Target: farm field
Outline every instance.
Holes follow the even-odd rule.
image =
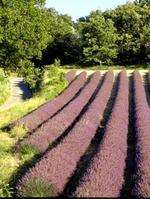
[[[66,5],[65,0],[28,0],[5,0],[0,3],[0,96],[0,198],[41,197],[67,197],[127,198],[150,198],[150,62],[150,0],[114,1],[100,1],[94,0],[87,3],[70,0]]]
[[[12,122],[9,128],[22,126],[26,129],[26,133],[21,140],[19,138],[13,149],[17,156],[26,156],[30,157],[18,170],[11,183],[13,191],[13,196],[28,197],[48,197],[53,196],[96,197],[150,197],[150,133],[150,73],[148,70],[138,71],[103,71],[89,72],[77,70],[68,72],[66,76],[69,83],[68,87],[54,99],[47,102],[23,117]]]

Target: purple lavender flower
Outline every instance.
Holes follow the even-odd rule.
[[[80,113],[83,108],[88,102],[100,81],[101,77],[99,72],[95,72],[92,76],[91,79],[84,88],[78,97],[77,97],[71,102],[59,113],[51,119],[50,119],[40,127],[37,131],[30,135],[25,139],[23,141],[21,145],[22,146],[27,145],[31,145],[36,149],[41,152],[44,152],[48,147],[50,143],[51,143],[61,135],[69,126],[75,119]]]
[[[128,89],[128,79],[125,71],[120,72],[120,80],[118,92],[113,110],[109,120],[103,140],[103,142],[99,149],[99,150],[89,168],[83,179],[83,181],[76,191],[76,196],[81,197],[119,197],[120,190],[124,181],[124,177],[125,161],[127,154],[127,144],[128,122],[128,104],[129,106],[128,97],[129,92]]]
[[[136,174],[138,179],[132,193],[138,197],[150,198],[150,110],[147,102],[144,88],[142,84],[142,80],[140,75],[138,71],[134,72],[134,80],[135,98],[135,102],[136,118],[137,138],[137,151],[136,149],[137,172]]]
[[[72,70],[68,72],[67,73],[65,76],[68,82],[71,83],[74,79],[76,76],[76,70]]]
[[[71,100],[75,95],[83,86],[86,80],[86,72],[82,72],[63,92],[56,98],[42,105],[37,109],[29,114],[18,120],[13,123],[13,125],[23,125],[29,129],[29,131],[31,131],[35,129],[41,124],[48,119],[55,113]]]
[[[22,178],[18,184],[17,188],[20,195],[25,196],[29,196],[31,195],[27,188],[29,187],[37,193],[37,183],[30,183],[34,181],[34,179],[43,183],[40,184],[46,184],[45,193],[43,190],[43,196],[45,196],[47,188],[52,189],[56,195],[63,191],[64,188],[76,167],[78,162],[87,149],[91,141],[94,136],[102,118],[103,113],[110,95],[113,83],[113,73],[109,71],[105,77],[105,80],[101,88],[97,94],[94,100],[91,104],[89,108],[79,121],[74,127],[68,135],[57,147],[52,149],[52,150],[47,152],[39,162]]]

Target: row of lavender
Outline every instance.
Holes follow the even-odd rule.
[[[127,145],[128,123],[128,113],[129,113],[128,109],[129,105],[128,96],[129,92],[128,87],[128,79],[125,71],[120,73],[120,80],[118,92],[111,116],[106,129],[104,139],[103,137],[103,142],[100,147],[98,152],[94,158],[86,174],[82,180],[82,182],[76,191],[76,196],[81,197],[111,197],[111,198],[115,197],[119,197],[120,190],[124,182],[124,177],[125,161],[127,154]]]
[[[150,97],[150,71],[149,69],[148,76],[148,85],[149,95]]]
[[[76,70],[72,70],[68,72],[67,72],[65,76],[68,82],[71,83],[74,79],[76,76]]]
[[[57,147],[47,152],[39,162],[32,168],[29,171],[19,182],[17,187],[19,195],[26,196],[32,196],[38,189],[37,185],[42,184],[46,185],[44,193],[47,194],[46,190],[51,190],[52,194],[56,195],[62,192],[65,186],[69,179],[72,175],[76,167],[78,162],[87,149],[91,141],[95,134],[100,122],[109,97],[110,95],[113,83],[113,72],[108,72],[106,76],[103,84],[101,88],[98,92],[94,100],[91,104],[89,108],[79,121],[70,132]]]
[[[32,146],[35,149],[40,152],[44,152],[52,142],[58,138],[75,120],[78,116],[82,110],[87,104],[89,101],[91,97],[92,99],[95,92],[93,91],[97,90],[97,86],[98,86],[100,82],[101,76],[99,72],[95,72],[91,77],[90,81],[89,81],[83,89],[79,96],[77,97],[71,102],[60,112],[41,126],[40,128],[36,130],[36,132],[29,135],[26,139],[25,138],[21,144],[21,147],[28,145]]]
[[[135,99],[136,119],[137,139],[136,162],[137,160],[137,171],[136,176],[137,174],[138,179],[133,191],[133,195],[146,198],[150,197],[150,110],[147,102],[144,88],[142,85],[142,80],[140,75],[139,72],[135,72],[134,75],[134,87],[135,93],[134,91]]]
[[[16,121],[15,121],[13,125],[24,125],[29,131],[33,131],[35,129],[41,124],[45,121],[49,119],[51,117],[66,104],[70,101],[71,101],[73,97],[77,94],[84,85],[86,81],[86,72],[81,72],[83,73],[79,74],[75,80],[71,82],[71,83],[58,97],[53,100],[49,101],[34,111],[20,119]]]
[[[124,180],[123,177],[125,166],[125,162],[127,146],[127,137],[128,109],[128,80],[125,72],[120,73],[120,84],[118,94],[112,114],[106,130],[106,132],[103,143],[91,166],[83,180],[83,183],[78,188],[76,192],[77,196],[105,196],[113,197],[118,196]],[[60,193],[63,189],[69,178],[72,174],[77,162],[85,151],[85,149],[90,142],[92,138],[87,136],[87,140],[83,137],[83,133],[81,127],[82,126],[84,132],[88,132],[90,123],[89,122],[85,115],[89,112],[89,109],[59,146],[51,151],[47,152],[39,164],[37,162],[35,169],[31,170],[31,179],[28,178],[28,173],[18,186],[19,191],[26,195],[31,191],[33,193],[34,188],[37,192],[37,185],[42,182],[47,190],[51,189],[54,194]],[[134,187],[133,194],[139,196],[150,197],[149,177],[150,161],[147,150],[148,143],[150,143],[147,132],[150,127],[147,121],[150,121],[150,114],[145,95],[145,93],[139,73],[135,72],[134,75],[135,100],[136,108],[136,123],[138,139],[137,150],[137,160],[138,170],[137,175],[139,180]],[[100,75],[97,71],[91,78],[91,79],[82,90],[79,96],[71,102],[59,113],[53,118],[46,123],[37,131],[21,143],[24,144],[30,144],[37,149],[42,152],[46,150],[49,144],[62,134],[62,133],[75,118],[79,114],[81,107],[77,110],[75,109],[81,102],[83,108],[86,105],[98,83],[100,79]],[[142,114],[138,111],[140,110],[138,103],[142,108],[144,106]],[[50,159],[54,160],[56,156],[56,162],[50,163]],[[93,114],[91,111],[90,121],[94,123],[91,117]],[[141,120],[146,117],[147,117],[146,123]],[[63,175],[62,171],[65,167],[66,172]],[[50,172],[52,173],[46,177],[46,172]],[[123,114],[121,111],[121,117],[119,114],[119,110],[123,110]],[[43,167],[43,170],[40,174],[39,169]],[[70,158],[66,157],[66,153],[70,155]],[[30,186],[32,181],[35,186]],[[110,152],[116,150],[116,154]],[[120,127],[123,122],[124,128]],[[80,132],[82,138],[78,137]],[[90,110],[95,99],[89,108]],[[50,132],[55,131],[56,127],[56,131],[54,134]],[[140,133],[144,131],[147,133],[142,134]],[[68,167],[64,164],[65,160]],[[144,137],[146,137],[147,141],[146,143]],[[67,115],[71,114],[71,118]],[[116,140],[119,136],[120,140]],[[68,164],[72,161],[72,165]],[[82,142],[79,140],[83,138]],[[139,117],[138,114],[143,116]],[[75,156],[74,160],[71,159]],[[61,167],[57,166],[58,163]],[[79,150],[81,147],[81,153]],[[147,163],[145,161],[147,157]],[[88,97],[86,101],[86,96]],[[102,88],[103,90],[104,84]],[[72,138],[70,134],[72,134]]]

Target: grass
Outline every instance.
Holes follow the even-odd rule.
[[[4,154],[2,153],[7,153],[11,152],[11,149],[15,142],[15,139],[9,136],[8,133],[7,133],[0,131],[0,141],[1,139],[0,144],[0,155]]]
[[[54,98],[55,97],[67,86],[67,82],[64,77],[63,73],[59,70],[54,71],[56,70],[51,71],[51,69],[48,69],[45,74],[43,81],[42,90],[37,93],[30,99],[24,102],[19,102],[14,105],[14,106],[7,110],[0,111],[0,141],[1,139],[0,146],[0,197],[8,197],[12,196],[13,192],[13,187],[11,187],[10,182],[13,178],[17,177],[14,175],[17,174],[19,168],[23,166],[25,162],[27,162],[31,160],[37,153],[37,151],[27,146],[20,151],[18,152],[14,151],[14,147],[18,141],[22,140],[26,134],[27,132],[27,128],[26,130],[23,126],[19,126],[9,129],[5,128],[15,120],[27,114],[38,107],[42,104],[49,100]],[[41,193],[42,195],[42,188],[39,194],[39,197]],[[55,79],[51,77],[52,73],[54,78],[55,75]]]
[[[10,197],[12,193],[12,190],[10,186],[9,185],[9,181],[12,175],[17,169],[20,163],[20,161],[16,155],[12,153],[12,148],[14,145],[16,140],[10,136],[6,133],[1,131],[0,134],[0,141],[1,139],[0,146],[0,197]]]
[[[52,197],[56,196],[55,192],[52,186],[47,184],[47,183],[42,180],[38,178],[32,178],[34,179],[30,179],[22,189],[20,193],[19,192],[19,197],[47,197],[51,196]]]
[[[24,162],[29,161],[37,155],[39,154],[39,151],[35,149],[30,145],[24,145],[20,148],[19,153],[20,159],[24,161]]]
[[[36,97],[34,97],[29,100],[28,100],[24,102],[19,102],[14,105],[14,106],[7,110],[1,111],[0,112],[0,128],[4,128],[3,127],[8,125],[13,121],[19,118],[35,109],[46,101],[44,97],[40,96]]]
[[[9,78],[7,77],[5,77],[5,75],[2,69],[0,69],[0,105],[4,104],[7,99],[9,98],[10,94],[10,87]]]

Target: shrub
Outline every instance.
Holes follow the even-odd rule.
[[[42,69],[38,68],[35,67],[33,63],[32,65],[32,63],[28,61],[24,61],[25,63],[24,62],[24,67],[23,67],[18,71],[19,75],[23,76],[25,81],[29,88],[32,92],[33,93],[39,89],[41,85],[42,80],[44,71]]]
[[[2,69],[0,69],[0,105],[4,103],[8,98],[10,94],[10,85],[8,77],[7,77]]]

